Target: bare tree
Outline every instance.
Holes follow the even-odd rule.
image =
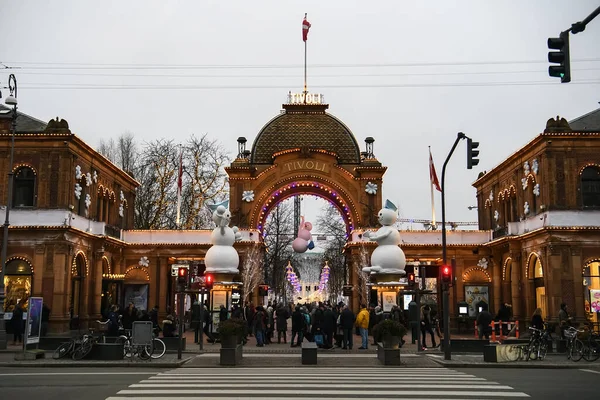
[[[246,302],[254,292],[263,279],[263,260],[260,254],[260,246],[257,244],[251,247],[251,248],[247,253],[243,263],[241,272],[242,284],[243,300],[241,304],[245,304]]]
[[[324,255],[328,262],[330,269],[330,275],[328,283],[330,296],[334,299],[342,292],[342,288],[346,281],[346,262],[344,252],[344,246],[347,241],[347,235],[345,222],[336,207],[330,204],[326,204],[322,209],[317,218],[316,225],[320,234],[325,234],[327,238]]]
[[[229,163],[229,157],[217,140],[210,140],[206,134],[200,137],[191,136],[187,141],[183,149],[184,181],[182,193],[182,221],[181,226],[185,229],[200,229],[209,227],[212,222],[210,215],[205,206],[207,202],[214,203],[222,201],[227,196],[227,176],[223,168]]]
[[[266,279],[277,295],[283,295],[286,291],[288,283],[285,278],[285,267],[288,261],[293,255],[291,244],[293,240],[293,204],[289,201],[285,201],[276,205],[271,213],[266,220],[263,233],[264,237],[264,242],[267,249],[265,256]]]

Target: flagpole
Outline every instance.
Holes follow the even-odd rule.
[[[177,196],[177,204],[176,225],[177,229],[181,228],[180,227],[180,217],[181,197],[182,186],[180,183],[180,179],[182,179],[181,175],[182,173],[182,147],[180,144],[180,156],[178,174]]]
[[[431,220],[432,230],[434,230],[437,228],[436,221],[435,213],[434,194],[434,185],[430,178],[431,199],[431,202],[432,218]],[[428,146],[429,150],[429,160],[431,160],[431,153],[430,146]],[[430,175],[431,173],[431,164],[430,166]]]
[[[307,89],[307,40],[304,40],[305,49],[304,56],[304,97],[304,102],[306,105]],[[306,12],[305,15],[304,19],[306,20],[307,16]]]

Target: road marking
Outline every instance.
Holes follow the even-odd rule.
[[[196,388],[217,389],[242,388],[264,388],[269,389],[280,388],[301,389],[306,387],[307,385],[303,383],[291,383],[283,382],[279,383],[270,381],[263,383],[239,383],[235,382],[223,383],[215,383],[206,382],[186,383],[141,383],[129,385],[129,388]],[[460,384],[436,384],[435,389],[480,389],[503,390],[509,390],[514,389],[510,386],[504,385],[472,384],[458,383]],[[386,384],[378,384],[372,391],[379,391],[379,389],[427,389],[432,387],[432,384],[399,383],[388,383]],[[362,389],[366,386],[362,383],[351,384],[347,383],[341,384],[335,384],[327,383],[327,389]]]
[[[209,375],[201,376],[170,376],[168,377],[164,376],[152,376],[148,378],[148,382],[195,382],[208,376]],[[466,382],[475,381],[484,381],[489,382],[485,378],[471,377],[457,377],[441,376],[439,377],[419,377],[418,381],[431,381],[435,382],[448,381]],[[416,381],[414,376],[368,377],[359,376],[360,381],[365,381],[374,382],[381,381],[385,383],[391,380],[398,381]],[[224,375],[216,377],[212,375],[210,377],[211,382],[231,382],[231,376]],[[323,376],[315,376],[313,377],[293,377],[294,382],[302,381],[311,382]],[[252,382],[256,380],[256,377],[250,377],[236,376],[235,382],[242,382],[247,381]],[[335,381],[347,381],[352,382],[356,381],[357,376],[349,377],[343,377],[335,376]],[[497,382],[491,382],[489,383],[497,384]]]
[[[271,396],[294,395],[309,395],[320,396],[325,395],[338,396],[342,395],[349,396],[357,396],[356,390],[327,390],[323,389],[307,390],[284,390],[272,389],[267,392],[263,389],[259,390],[249,390],[245,389],[237,390],[216,390],[212,391],[204,388],[202,389],[162,389],[142,390],[138,389],[134,390],[122,390],[117,393],[119,395],[138,395],[152,395],[174,395],[178,394],[182,395],[186,394],[207,396],[217,396],[225,394],[230,395],[236,395],[236,398],[241,395],[253,395],[264,396],[268,393]],[[497,392],[483,391],[445,391],[442,393],[446,396],[476,397],[480,399],[494,397],[528,397],[530,396],[522,392],[515,392],[501,391]],[[369,393],[359,393],[362,398],[374,397],[378,399],[382,396],[394,396],[399,393],[394,390],[370,390]],[[401,395],[414,396],[437,396],[442,392],[427,390],[404,390]]]
[[[143,397],[113,396],[106,399],[107,400],[132,400],[134,399],[139,400],[143,399],[154,400],[221,400],[226,399],[226,397],[220,396],[210,397],[212,396],[184,396],[186,397],[178,396],[160,397],[153,396]],[[377,397],[376,400],[423,400],[423,397]],[[290,397],[277,396],[277,400],[315,400],[315,397],[298,397],[294,396]],[[256,400],[257,397],[240,396],[236,396],[234,400]],[[454,398],[447,398],[435,397],[436,400],[460,400],[460,398],[452,397]],[[259,397],[265,399],[264,395],[263,397]]]
[[[128,372],[123,372],[53,372],[31,373],[0,373],[0,376],[47,376],[70,375],[155,375],[156,373],[155,371],[139,372]]]
[[[594,370],[584,369],[580,369],[580,371],[587,372],[591,373],[600,374],[600,371]]]

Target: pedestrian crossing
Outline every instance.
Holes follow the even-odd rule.
[[[453,400],[460,399],[476,399],[525,398],[530,396],[525,393],[517,391],[511,387],[466,373],[444,368],[421,368],[343,367],[289,367],[285,368],[237,368],[233,369],[183,368],[168,371],[157,374],[132,385],[105,400],[180,400],[201,399],[205,400],[220,399],[261,399],[268,398],[284,400],[313,400],[317,398],[346,399],[428,399],[432,398]]]

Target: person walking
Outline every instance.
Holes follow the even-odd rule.
[[[303,340],[304,331],[305,327],[305,320],[304,316],[301,311],[300,305],[296,306],[291,318],[292,320],[292,326],[291,347],[300,346]],[[294,342],[296,336],[298,336],[298,339],[295,345]]]
[[[361,335],[362,343],[361,347],[359,347],[359,350],[363,350],[368,349],[368,335],[369,319],[370,317],[369,312],[366,307],[366,305],[362,304],[361,309],[358,314],[356,318],[356,325],[358,326],[360,335]]]
[[[265,344],[273,344],[272,340],[274,336],[275,324],[275,312],[272,306],[269,304],[266,311],[267,315],[266,331],[265,338]]]
[[[12,327],[13,333],[13,345],[20,344],[23,340],[23,336],[24,326],[23,319],[24,311],[22,307],[22,300],[14,307],[13,314],[10,321]]]
[[[283,335],[284,344],[287,344],[287,320],[289,317],[288,308],[282,303],[279,306],[276,311],[276,320],[278,336],[278,344],[281,343],[281,338]]]
[[[322,326],[322,330],[324,337],[324,349],[333,349],[333,338],[336,328],[337,323],[337,319],[335,314],[332,309],[331,306],[327,306],[323,314],[324,316]]]
[[[342,311],[340,315],[340,324],[342,331],[343,338],[342,341],[342,349],[346,350],[352,350],[353,344],[353,333],[354,325],[356,318],[354,314],[347,305],[344,305]]]
[[[432,327],[431,314],[430,316],[431,309],[427,304],[421,308],[421,322],[422,344],[422,348],[425,349],[427,348],[426,343],[426,333],[430,333],[432,345],[433,348],[437,347],[434,333]]]
[[[493,320],[493,315],[488,311],[488,307],[487,303],[482,305],[482,310],[477,317],[477,320],[476,320],[479,332],[479,339],[481,339],[485,336],[486,339],[489,339],[491,333],[491,329],[490,325]]]
[[[257,343],[256,346],[259,347],[264,347],[264,337],[266,325],[266,317],[264,309],[262,306],[257,306],[255,314],[254,312],[253,328]]]

